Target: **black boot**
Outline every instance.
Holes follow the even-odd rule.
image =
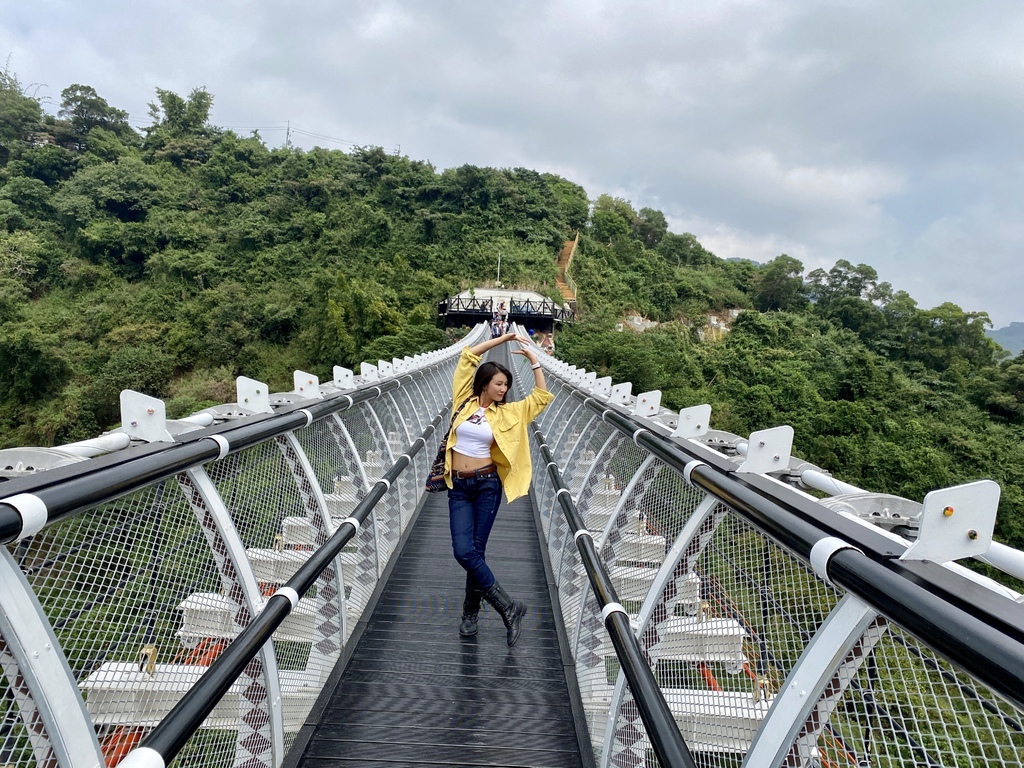
[[[521,631],[521,622],[527,611],[527,607],[524,602],[510,598],[496,581],[491,587],[483,593],[484,599],[495,608],[502,618],[507,630],[507,643],[510,648],[516,643]]]
[[[464,637],[468,637],[476,635],[478,631],[478,615],[481,604],[482,592],[473,585],[470,578],[467,573],[466,590],[463,606],[463,611],[459,634]]]

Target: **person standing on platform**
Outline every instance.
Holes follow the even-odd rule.
[[[507,333],[462,350],[453,378],[453,422],[446,448],[445,479],[448,486],[449,515],[454,557],[466,571],[466,589],[459,635],[472,636],[478,632],[478,615],[482,599],[492,605],[502,618],[507,631],[507,643],[510,648],[518,639],[527,607],[522,601],[511,598],[498,583],[485,558],[486,545],[504,492],[509,503],[529,491],[532,473],[527,427],[555,398],[547,389],[542,368],[528,338]],[[505,366],[492,362],[481,362],[481,356],[490,349],[506,342],[516,342],[512,354],[522,355],[529,361],[534,379],[534,388],[524,400],[506,403],[505,396],[512,383],[512,373]]]

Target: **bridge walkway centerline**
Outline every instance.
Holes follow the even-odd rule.
[[[286,768],[367,768],[405,766],[560,766],[575,768],[587,765],[578,745],[588,737],[578,734],[566,663],[549,589],[549,573],[539,541],[533,503],[528,496],[502,505],[488,545],[488,559],[506,590],[530,605],[519,641],[510,650],[500,616],[487,604],[481,609],[478,636],[463,639],[458,633],[464,590],[464,572],[452,556],[446,493],[427,494],[401,550],[351,653],[342,659],[285,762]]]

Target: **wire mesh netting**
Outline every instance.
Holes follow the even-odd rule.
[[[267,597],[288,580],[354,509],[369,487],[402,454],[442,405],[440,381],[450,377],[453,361],[408,379],[406,389],[322,420],[291,435],[283,435],[47,527],[7,549],[42,608],[41,622],[50,624],[80,691],[104,758],[113,764],[144,738],[262,608]],[[278,764],[338,659],[347,635],[364,609],[386,558],[392,553],[415,508],[426,465],[422,450],[339,558],[341,568],[328,567],[274,634],[272,645],[255,658],[171,764],[199,768]],[[47,733],[33,700],[33,692],[5,639],[0,638],[0,701],[0,766],[56,765]],[[285,740],[273,734],[270,698],[280,692]]]
[[[367,535],[358,538],[360,546],[359,551],[361,556],[357,572],[349,583],[353,593],[352,599],[360,606],[364,606],[372,593],[383,567],[398,541],[399,516],[395,507],[396,496],[392,491],[384,497],[363,524]],[[359,466],[356,478],[365,478],[356,491],[357,498],[362,499],[372,485],[383,476],[386,466],[385,436],[380,433],[373,415],[361,411],[346,411],[338,417],[351,442]],[[371,553],[368,548],[370,544],[375,550]],[[375,569],[370,571],[371,559]]]
[[[718,501],[693,488],[623,434],[578,408],[570,387],[556,380],[551,386],[565,402],[543,414],[539,423],[577,508],[598,543],[602,561],[682,735],[699,766],[741,766],[761,733],[791,732],[781,758],[785,765],[810,767],[1020,765],[1024,754],[1024,713],[934,653],[923,639],[915,638],[863,606],[865,627],[853,633],[832,663],[831,680],[825,675],[795,723],[790,709],[772,711],[783,687],[842,605],[843,593],[823,581],[805,564]],[[589,588],[575,541],[556,498],[558,489],[544,476],[534,486],[544,505],[541,515],[597,764],[653,766],[658,763],[601,617],[601,607]]]
[[[46,529],[11,549],[48,617],[83,695],[105,754],[115,752],[123,745],[133,745],[150,730],[202,673],[217,650],[216,642],[209,644],[192,632],[185,621],[195,594],[221,595],[220,573],[198,518],[175,481],[167,481]],[[181,766],[230,766],[235,753],[234,723],[238,720],[237,700],[228,700],[218,707],[177,761]],[[7,741],[19,730],[6,732],[2,756],[9,765],[37,765],[23,736]]]
[[[915,639],[891,624],[885,625],[871,654],[847,683],[847,691],[830,715],[827,727],[814,744],[818,758],[837,766],[866,764],[899,768],[924,765],[963,768],[970,766],[1019,766],[1024,754],[1024,715]]]

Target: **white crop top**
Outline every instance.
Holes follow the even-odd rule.
[[[481,406],[478,411],[455,429],[457,441],[454,447],[455,451],[465,456],[475,458],[489,458],[491,445],[493,441],[493,433],[484,415],[485,409]]]

